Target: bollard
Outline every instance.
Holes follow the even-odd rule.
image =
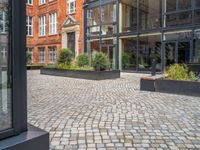
[[[100,63],[98,62],[96,62],[96,71],[100,71]]]
[[[152,66],[151,75],[154,76],[156,75],[156,60],[154,58],[152,61]]]

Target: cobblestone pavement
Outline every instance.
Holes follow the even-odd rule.
[[[83,149],[91,150],[95,149],[102,150],[106,149],[109,150],[135,150],[133,149],[141,150],[150,149],[154,150],[169,149],[173,150],[180,149],[200,149],[200,98],[157,93],[145,92],[139,91],[139,78],[146,75],[122,73],[122,79],[99,81],[93,81],[40,75],[38,71],[28,71],[28,99],[29,123],[46,130],[50,132],[51,150],[62,150],[75,149],[85,150]]]

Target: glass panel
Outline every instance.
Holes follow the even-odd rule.
[[[121,31],[124,32],[136,31],[137,29],[137,0],[123,0],[121,1],[122,5],[122,11],[121,18],[122,22],[120,23],[122,23],[122,27]]]
[[[195,5],[198,9],[200,6],[200,0],[195,0]]]
[[[184,25],[191,24],[192,22],[192,13],[191,11],[187,11],[187,12],[178,13],[174,14],[170,14],[166,15],[166,26],[168,27],[180,25]]]
[[[191,0],[179,0],[179,9],[183,9],[182,10],[186,9],[190,9],[191,7]]]
[[[124,39],[122,41],[122,66],[123,70],[136,70],[137,66],[137,38],[135,37],[136,38],[132,38]]]
[[[199,63],[200,65],[200,39],[197,39],[193,42],[195,42],[195,47],[193,56],[192,63]]]
[[[9,37],[8,28],[9,24],[8,13],[8,4],[9,0],[0,0],[0,43],[0,131],[8,129],[12,127],[12,121],[11,98],[11,83],[8,77],[10,76],[9,67],[9,60],[8,58],[10,54],[9,43]]]
[[[140,0],[139,3],[139,27],[141,30],[154,29],[158,29],[161,25],[161,14],[160,1],[158,0]]]
[[[189,63],[190,59],[190,42],[179,42],[178,45],[178,63],[185,63],[185,64]]]
[[[194,13],[194,21],[197,25],[198,24],[200,23],[200,10],[195,10]]]
[[[153,58],[154,60],[155,58],[157,63],[156,68],[157,70],[161,70],[161,36],[159,35],[148,35],[150,36],[140,37],[139,40],[139,54],[138,58],[139,68],[141,70],[150,70],[151,68]]]
[[[102,6],[102,10],[101,12],[102,18],[101,22],[102,20],[102,35],[107,35],[112,34],[116,32],[116,26],[117,28],[116,23],[116,4],[110,3],[112,4],[109,4]]]
[[[99,7],[95,7],[95,8],[88,9],[87,12],[87,26],[92,26],[99,25]]]
[[[177,4],[176,0],[166,0],[166,12],[176,11],[176,8]]]
[[[169,42],[171,43],[166,43],[165,46],[165,54],[166,66],[170,66],[172,64],[176,63],[176,43],[174,42]]]
[[[114,40],[104,40],[103,42],[102,40],[101,47],[101,51],[107,55],[108,56],[111,63],[111,66],[109,66],[113,69],[116,69],[116,55],[117,57],[116,52],[116,47],[113,41]]]
[[[71,33],[67,33],[67,48],[69,48],[71,50],[74,57],[76,56],[75,47],[75,32],[69,32]]]

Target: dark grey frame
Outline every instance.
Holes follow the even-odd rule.
[[[174,12],[164,12],[163,5],[163,0],[160,0],[161,10],[161,18],[160,22],[161,22],[160,28],[156,29],[144,30],[139,30],[139,0],[137,0],[137,31],[131,32],[127,32],[119,33],[119,4],[120,0],[99,0],[95,0],[87,3],[85,0],[84,7],[84,15],[86,19],[87,17],[87,9],[90,8],[97,7],[95,6],[102,5],[101,2],[102,1],[103,1],[104,4],[108,4],[113,2],[113,1],[117,3],[117,33],[116,33],[112,35],[107,35],[107,36],[99,34],[99,37],[96,39],[100,39],[100,42],[103,37],[116,37],[117,39],[117,56],[120,56],[119,55],[119,46],[118,41],[119,43],[119,38],[122,36],[136,35],[137,37],[138,38],[140,34],[157,33],[161,33],[161,57],[162,73],[165,69],[165,50],[164,45],[165,41],[163,38],[164,34],[167,32],[171,31],[175,31],[179,30],[188,29],[192,30],[193,37],[190,39],[192,43],[191,48],[191,57],[193,54],[194,49],[193,42],[195,38],[195,31],[196,29],[200,29],[200,23],[198,24],[197,25],[194,21],[194,15],[196,10],[200,10],[200,7],[196,7],[195,2],[195,0],[191,0],[191,9],[181,10],[178,9],[178,5],[176,11],[177,14],[178,13],[191,10],[192,12],[192,22],[191,24],[178,26],[172,27],[164,27],[164,24],[163,19],[166,14],[173,14]],[[86,53],[87,51],[87,43],[86,43],[88,39],[87,34],[87,21],[88,20],[84,19],[84,48]],[[139,71],[139,69],[138,58],[137,60],[137,67],[135,71]],[[117,57],[116,62],[117,60],[117,66],[119,66],[119,57]],[[137,38],[137,47],[139,46],[139,42]],[[137,58],[139,53],[137,49]],[[180,0],[176,0],[178,4],[178,2]]]
[[[4,131],[0,131],[0,139],[6,138],[12,136],[17,135],[25,131],[27,131],[27,90],[26,83],[27,85],[26,68],[26,0],[22,0],[18,1],[14,0],[9,0],[10,7],[11,9],[10,24],[9,29],[11,34],[10,35],[10,47],[9,66],[10,78],[12,85],[11,84],[12,90],[11,89],[12,101],[12,128]]]

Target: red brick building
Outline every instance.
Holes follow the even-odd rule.
[[[83,0],[27,0],[27,13],[26,11],[27,17],[27,49],[32,55],[33,63],[38,64],[43,64],[56,63],[57,58],[59,54],[60,48],[70,48],[76,56],[82,52],[82,21],[83,23],[82,17],[83,11],[82,7],[83,3]]]

